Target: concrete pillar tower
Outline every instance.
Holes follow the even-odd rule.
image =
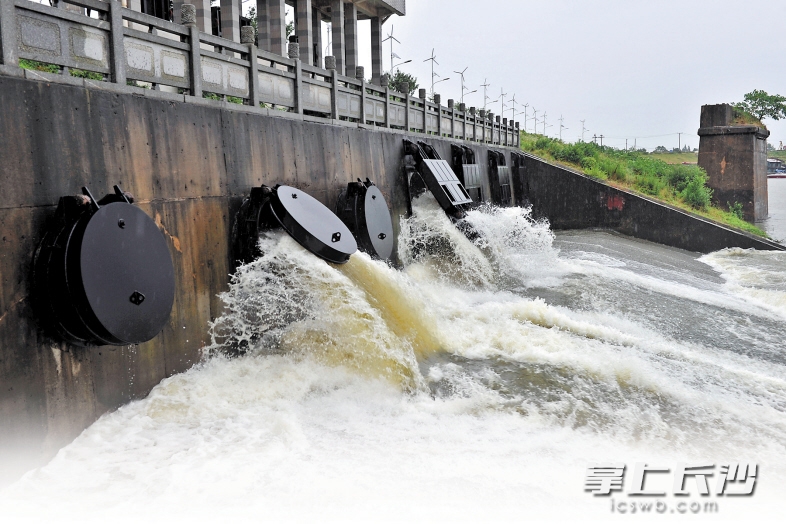
[[[313,65],[313,38],[312,33],[313,29],[312,24],[312,7],[311,0],[295,0],[296,8],[296,17],[295,28],[300,47],[300,58],[302,62],[309,65]]]
[[[382,20],[378,17],[371,17],[371,44],[372,66],[372,83],[379,85],[382,72]]]
[[[346,75],[345,68],[345,13],[343,0],[332,0],[331,5],[331,24],[332,46],[332,53],[335,58],[336,70],[340,75]]]
[[[286,19],[286,9],[285,0],[267,0],[270,34],[270,51],[281,56],[287,56]]]
[[[733,109],[729,104],[702,105],[700,119],[698,165],[706,170],[709,179],[707,184],[713,191],[713,199],[716,204],[724,208],[738,203],[742,205],[745,219],[749,221],[762,220],[768,217],[768,184],[766,168],[767,151],[766,146],[770,131],[754,125],[740,125],[735,123]]]
[[[220,4],[221,12],[221,37],[236,42],[240,42],[240,25],[241,0],[221,0]]]
[[[211,4],[210,0],[190,0],[189,3],[193,3],[196,7],[197,27],[200,31],[208,34],[212,34],[211,8]]]
[[[257,0],[256,6],[258,38],[257,36],[259,50],[271,51],[270,30],[269,5],[269,0]]]
[[[313,51],[314,55],[313,60],[318,67],[323,67],[323,62],[322,58],[323,53],[322,44],[322,19],[320,11],[314,10],[312,13],[312,25]]]
[[[355,77],[355,69],[358,65],[358,49],[357,26],[357,7],[351,3],[345,3],[344,7],[345,15],[345,22],[344,20],[345,30],[346,62],[345,64],[346,76]]]

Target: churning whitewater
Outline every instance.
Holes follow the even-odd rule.
[[[778,515],[786,469],[786,254],[729,249],[699,258],[686,252],[602,232],[554,233],[525,209],[483,207],[470,212],[466,220],[478,234],[471,242],[452,224],[429,194],[414,202],[412,218],[401,218],[398,251],[404,269],[396,269],[358,252],[346,265],[334,266],[312,256],[287,236],[276,232],[260,238],[263,256],[238,270],[224,299],[226,310],[210,327],[212,341],[203,364],[160,383],[149,396],[102,417],[46,466],[30,473],[0,494],[0,514],[30,520],[277,521],[523,521],[570,517],[602,521],[611,516],[610,500],[584,491],[586,467],[594,463],[654,464],[756,462],[760,471],[755,496],[718,498],[718,513],[689,517],[713,521]]]

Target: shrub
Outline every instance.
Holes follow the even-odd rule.
[[[586,170],[597,169],[597,160],[593,157],[588,156],[581,159],[580,164],[583,169]]]
[[[627,180],[629,171],[626,165],[619,160],[608,156],[603,156],[598,159],[598,168],[605,172],[610,179],[624,182]]]
[[[689,180],[684,189],[680,194],[684,201],[691,206],[697,209],[706,209],[710,202],[712,194],[712,190],[706,186],[707,177],[702,171],[697,173]]]
[[[666,182],[664,179],[652,174],[645,174],[647,175],[642,175],[636,178],[634,184],[637,189],[646,194],[655,196],[660,194],[661,190],[666,186]]]
[[[676,165],[671,167],[673,168],[667,174],[667,179],[669,184],[678,192],[684,191],[688,183],[695,175],[697,168],[693,166]]]
[[[732,215],[740,220],[744,220],[744,215],[743,206],[740,202],[736,202],[733,204],[727,202],[729,209],[729,211]]]

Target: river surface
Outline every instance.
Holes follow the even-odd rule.
[[[768,181],[768,208],[769,214],[768,218],[757,225],[763,229],[774,239],[782,243],[786,243],[786,179],[782,178],[780,179],[770,178]]]
[[[642,515],[618,517],[620,503],[659,501],[669,506],[655,521],[782,522],[786,468],[786,253],[728,250],[702,256],[601,231],[554,233],[519,208],[474,210],[467,219],[481,235],[473,244],[455,229],[431,198],[421,197],[412,218],[403,221],[398,250],[405,265],[401,271],[357,253],[345,266],[334,266],[315,258],[286,236],[274,233],[261,239],[264,256],[239,270],[225,299],[227,312],[209,328],[214,339],[203,364],[164,381],[147,396],[102,417],[47,464],[0,492],[1,522],[505,522],[638,520]],[[699,496],[696,479],[687,478],[688,497],[674,499],[671,476],[679,464],[713,466],[712,489],[722,464],[755,462],[758,475],[753,496]],[[584,490],[588,466],[593,464],[626,464],[624,488],[605,498]],[[632,474],[637,461],[671,470],[648,477],[646,488],[663,487],[665,498],[630,497]],[[671,514],[679,502],[702,503],[715,501],[718,510],[686,515]]]

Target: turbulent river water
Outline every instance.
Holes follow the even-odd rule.
[[[703,256],[598,231],[555,233],[520,208],[475,210],[467,219],[480,234],[473,243],[456,230],[430,197],[418,200],[413,218],[403,219],[398,251],[404,267],[398,270],[358,253],[343,267],[324,263],[281,234],[262,237],[263,257],[240,269],[224,298],[227,312],[210,327],[214,342],[201,365],[162,382],[147,397],[102,417],[46,466],[31,472],[0,493],[0,513],[10,520],[52,521],[273,522],[351,522],[603,521],[619,514],[619,505],[643,500],[629,495],[630,476],[637,461],[674,470],[679,463],[714,466],[713,487],[721,465],[747,461],[758,464],[756,491],[749,497],[698,496],[695,478],[687,478],[688,498],[674,499],[668,474],[662,500],[669,515],[680,501],[718,503],[714,511],[681,516],[689,521],[768,521],[783,513],[786,452],[786,253],[726,250]],[[585,490],[587,467],[596,463],[626,464],[625,488],[602,498]]]

